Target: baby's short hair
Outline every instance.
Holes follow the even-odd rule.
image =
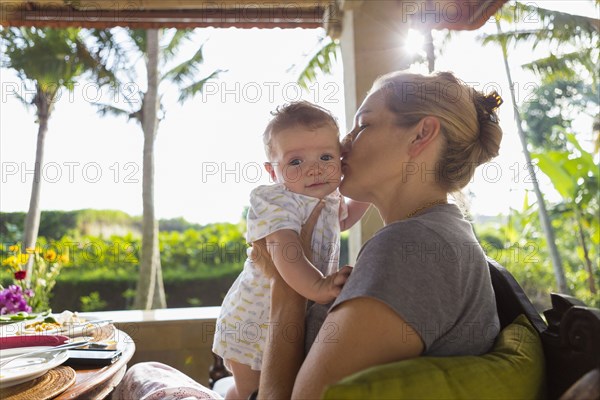
[[[271,142],[273,135],[284,130],[298,126],[310,129],[316,129],[327,124],[331,125],[339,135],[339,127],[335,118],[329,111],[319,106],[306,101],[296,101],[277,107],[277,109],[271,113],[273,117],[267,126],[263,134],[263,140],[266,154],[270,159],[272,150]]]

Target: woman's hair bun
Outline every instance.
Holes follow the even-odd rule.
[[[492,92],[486,95],[484,95],[474,90],[476,94],[475,98],[475,102],[476,108],[478,112],[478,118],[481,123],[489,121],[496,123],[498,123],[498,118],[496,112],[497,108],[504,102],[501,96],[495,91]]]
[[[493,92],[485,96],[483,100],[482,104],[486,110],[490,113],[495,111],[504,102],[500,95],[495,91],[493,91]]]
[[[503,98],[495,91],[485,95],[476,91],[475,103],[479,124],[479,133],[477,142],[479,145],[478,154],[476,158],[478,164],[485,163],[498,155],[500,143],[502,136],[502,131],[498,123],[499,121],[496,112],[499,106],[503,104]]]

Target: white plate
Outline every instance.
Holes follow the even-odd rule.
[[[59,352],[38,353],[29,357],[26,356],[11,362],[0,368],[0,388],[12,386],[32,380],[42,375],[51,369],[65,362],[68,357],[68,352],[66,350]],[[0,350],[0,360],[27,352],[46,348],[50,348],[47,346],[41,347],[13,348],[13,349]]]

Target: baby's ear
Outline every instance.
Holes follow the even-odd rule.
[[[271,162],[266,162],[265,161],[264,166],[266,170],[269,174],[273,182],[276,182],[275,168]]]

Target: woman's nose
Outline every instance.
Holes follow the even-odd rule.
[[[353,140],[353,135],[350,133],[349,133],[342,139],[341,144],[341,150],[342,156],[349,151]]]

